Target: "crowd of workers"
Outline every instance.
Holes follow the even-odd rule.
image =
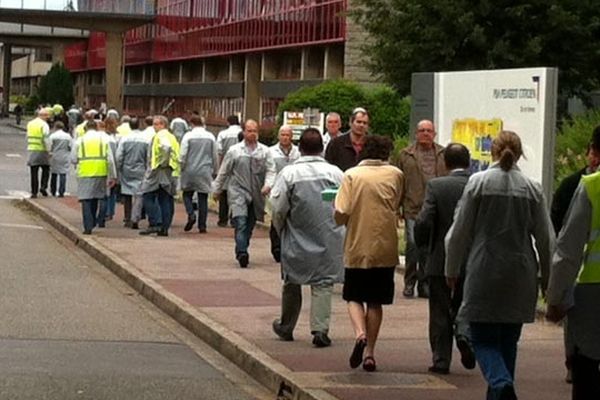
[[[51,173],[50,195],[64,197],[66,175],[71,164],[76,164],[84,235],[113,217],[118,193],[124,208],[124,226],[137,230],[145,214],[148,224],[139,234],[168,236],[173,217],[175,197],[180,189],[188,218],[183,231],[207,232],[208,197],[211,193],[219,203],[219,226],[233,225],[235,232],[235,256],[241,269],[250,266],[249,244],[256,221],[264,221],[266,201],[271,203],[271,250],[274,260],[281,264],[283,284],[280,317],[273,321],[273,332],[282,340],[290,342],[302,307],[301,285],[311,286],[310,327],[315,347],[331,346],[329,332],[333,284],[344,282],[343,294],[356,338],[348,363],[371,372],[376,370],[375,347],[383,317],[382,305],[393,303],[395,269],[398,263],[398,220],[404,220],[406,255],[403,295],[408,299],[417,296],[429,299],[429,334],[432,357],[431,374],[449,374],[454,339],[464,367],[472,370],[478,364],[488,384],[487,399],[517,399],[514,382],[517,347],[523,323],[533,322],[540,288],[548,304],[548,320],[559,321],[568,313],[569,322],[565,330],[568,367],[572,373],[573,399],[600,399],[599,347],[600,324],[596,318],[600,296],[600,173],[594,173],[600,159],[600,126],[593,133],[589,149],[590,167],[559,188],[552,208],[553,226],[541,185],[524,175],[516,165],[523,153],[518,134],[502,130],[493,141],[491,152],[493,163],[487,170],[471,174],[469,149],[455,142],[444,147],[436,143],[434,123],[425,119],[416,125],[415,142],[401,151],[398,158],[390,164],[391,139],[368,134],[369,113],[361,107],[352,112],[349,132],[342,133],[339,113],[328,113],[324,135],[312,127],[303,131],[297,147],[292,141],[292,128],[281,126],[276,145],[268,147],[258,141],[259,123],[249,119],[242,126],[234,115],[228,118],[229,127],[214,137],[198,114],[169,121],[163,115],[133,118],[109,109],[101,120],[93,109],[86,112],[80,124],[76,111],[41,108],[27,127],[32,197],[47,196],[48,177]],[[332,188],[339,188],[335,199],[324,198]]]

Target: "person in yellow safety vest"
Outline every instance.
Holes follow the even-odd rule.
[[[130,134],[132,130],[130,126],[131,117],[128,115],[123,115],[120,120],[121,124],[116,128],[117,132],[116,139],[117,137],[117,143],[122,138],[129,135]]]
[[[48,196],[47,189],[50,171],[49,152],[48,153],[49,144],[47,143],[50,129],[47,121],[50,116],[46,109],[42,108],[37,112],[37,117],[27,124],[27,148],[29,155],[27,164],[30,168],[31,198],[37,198],[38,191],[44,196]],[[39,181],[39,171],[40,167],[42,171],[41,178],[41,187]]]
[[[94,120],[95,116],[97,115],[97,111],[93,109],[89,110],[84,113],[84,120],[78,125],[76,127],[74,131],[75,133],[75,138],[78,138],[82,136],[86,133],[86,125],[88,121]]]
[[[572,358],[572,400],[600,399],[600,317],[600,243],[600,171],[589,175],[583,176],[571,202],[567,216],[559,235],[556,250],[554,254],[546,297],[548,306],[546,316],[548,320],[557,322],[568,316],[566,331],[567,338],[574,346],[574,354]],[[591,146],[591,151],[600,158],[600,125],[594,129]]]
[[[160,115],[153,118],[153,126],[156,133],[153,137],[149,148],[146,171],[142,183],[141,190],[144,200],[144,206],[148,216],[149,226],[146,230],[140,231],[140,235],[156,234],[160,236],[168,236],[168,230],[172,222],[174,211],[174,199],[177,189],[177,179],[180,173],[179,156],[180,148],[176,137],[167,130],[168,120],[165,116]]]
[[[107,188],[115,186],[117,174],[113,155],[106,134],[97,130],[97,124],[95,120],[87,121],[85,134],[77,139],[73,147],[71,156],[72,162],[77,165],[78,188],[78,196],[82,209],[84,234],[91,234],[93,229],[102,218],[98,218],[98,202],[106,197]]]

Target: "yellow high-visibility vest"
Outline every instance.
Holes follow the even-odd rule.
[[[75,131],[77,137],[80,137],[84,135],[86,131],[85,128],[87,121],[88,120],[84,120],[83,122],[76,126]]]
[[[81,140],[78,149],[78,177],[82,178],[97,177],[106,177],[108,174],[108,161],[107,157],[108,151],[108,143],[104,142],[99,135],[93,134],[95,135],[86,135]]]
[[[156,169],[161,165],[163,161],[161,156],[160,141],[166,138],[169,141],[171,149],[168,163],[173,171],[173,176],[179,176],[180,174],[179,156],[180,150],[179,143],[174,135],[170,133],[167,129],[163,129],[155,134],[152,140],[152,146],[151,169]]]
[[[44,142],[44,127],[46,123],[40,118],[36,118],[27,124],[27,143],[28,141],[27,149],[28,151],[37,152],[42,152],[47,151]]]
[[[578,283],[600,283],[600,171],[596,173],[582,177],[582,182],[592,207],[592,216],[590,236],[587,243],[584,256],[583,267],[580,272],[578,278]]]

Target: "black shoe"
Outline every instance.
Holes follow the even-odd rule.
[[[92,233],[92,231],[90,230],[84,230],[83,233],[85,235],[91,235]]]
[[[249,263],[249,254],[247,253],[242,253],[237,256],[237,259],[241,268],[247,268],[247,267]]]
[[[448,375],[449,373],[449,368],[446,368],[434,366],[430,366],[428,369],[429,372],[441,375]]]
[[[227,221],[221,221],[217,222],[217,225],[220,227],[227,227]]]
[[[105,228],[105,224],[103,221],[102,223],[98,223],[97,226],[99,228]]]
[[[424,283],[419,283],[417,286],[418,297],[421,298],[425,298],[425,299],[429,298],[429,289],[428,284]]]
[[[202,228],[197,231],[201,234],[205,234],[207,233],[207,229],[206,228]]]
[[[145,235],[158,234],[158,232],[162,229],[158,227],[148,227],[148,228],[139,232],[139,235]]]
[[[58,196],[59,198],[63,198],[64,196],[64,194],[59,194]]]
[[[352,369],[356,368],[362,364],[363,360],[364,350],[367,344],[367,339],[363,337],[356,340],[353,350],[349,359],[349,364]]]
[[[413,298],[414,296],[414,286],[410,285],[406,285],[404,289],[402,294],[404,295],[402,296],[409,298]]]
[[[474,369],[476,365],[476,361],[475,356],[471,347],[467,339],[465,338],[458,338],[456,341],[457,347],[461,355],[461,362],[464,367],[469,370]]]
[[[273,321],[272,326],[273,332],[283,341],[292,341],[294,340],[293,335],[292,333],[284,332],[281,327],[280,323],[281,322],[277,319]]]
[[[168,235],[168,230],[164,230],[162,229],[157,232],[157,236],[163,237],[167,237]]]
[[[325,332],[317,332],[313,334],[313,338],[312,343],[315,347],[319,348],[328,347],[331,345],[331,340]]]
[[[137,222],[132,222],[131,225],[131,229],[136,230],[140,229],[139,228],[139,226]]]
[[[48,191],[47,193],[46,189],[40,189],[40,193],[45,197],[49,196],[48,195]]]
[[[505,385],[500,392],[499,400],[517,400],[517,398],[516,394],[512,385]]]
[[[31,193],[30,198],[35,198],[33,199],[37,198],[37,194],[32,194]]]
[[[189,215],[188,218],[186,225],[184,227],[184,231],[187,232],[191,230],[196,222],[196,218],[195,215]]]
[[[272,253],[273,259],[274,259],[276,263],[280,263],[281,261],[281,256],[280,252],[274,252]]]

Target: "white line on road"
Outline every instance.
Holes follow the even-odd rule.
[[[0,227],[11,228],[20,228],[29,229],[44,230],[45,228],[41,226],[35,225],[21,224],[5,223],[1,223],[0,221]]]
[[[11,158],[21,158],[22,156],[21,154],[13,153],[5,153],[6,157]]]

